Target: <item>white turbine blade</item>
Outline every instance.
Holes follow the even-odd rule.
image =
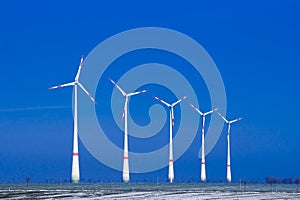
[[[96,103],[96,101],[95,100],[89,92],[84,88],[82,84],[78,82],[79,83],[77,83],[82,90],[86,93],[93,102],[95,105]]]
[[[217,109],[214,109],[208,112],[204,113],[204,115],[207,115],[218,110],[220,108],[215,108]]]
[[[80,74],[83,62],[84,56],[85,55],[82,55],[78,69],[75,79],[75,81],[78,81],[79,79]]]
[[[171,107],[171,105],[159,98],[155,96],[152,97],[164,104],[169,107]]]
[[[188,97],[186,96],[185,96],[181,98],[177,101],[171,105],[172,107],[179,103]]]
[[[125,112],[127,112],[126,109],[126,102],[125,102],[122,115],[122,118],[124,121],[125,117]]]
[[[139,94],[144,93],[150,91],[148,90],[142,90],[140,91],[127,94],[128,97]]]
[[[172,125],[174,128],[174,110],[172,106],[171,108],[171,115]]]
[[[124,96],[126,96],[126,93],[121,89],[119,85],[110,78],[109,79],[115,86],[122,94]]]
[[[202,116],[203,116],[203,113],[197,108],[192,104],[190,102],[190,106],[195,110]]]
[[[237,119],[229,121],[229,123],[233,123],[242,119],[243,118],[237,118]]]
[[[229,122],[222,114],[218,112],[218,114],[226,123],[230,123]]]
[[[54,89],[65,87],[70,86],[74,86],[75,84],[75,82],[72,82],[68,83],[60,85],[55,86],[48,88],[49,90]]]

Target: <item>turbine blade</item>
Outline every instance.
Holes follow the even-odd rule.
[[[169,107],[171,107],[171,105],[159,98],[155,96],[152,97],[164,104]]]
[[[124,96],[126,96],[126,93],[121,89],[119,85],[110,78],[109,79],[115,86],[122,94]]]
[[[75,84],[75,82],[72,82],[68,83],[60,85],[55,86],[48,88],[49,90],[54,89],[65,87],[70,86],[74,86]]]
[[[188,97],[186,96],[183,97],[179,99],[179,100],[172,104],[172,107],[179,103]]]
[[[227,123],[229,123],[227,119],[220,113],[218,111],[218,115]]]
[[[229,121],[230,124],[238,121],[242,119],[243,118],[237,118],[237,119]]]
[[[202,116],[203,116],[203,113],[197,108],[192,104],[190,102],[190,106],[195,110]]]
[[[93,102],[95,105],[96,103],[96,102],[94,98],[92,96],[83,86],[79,81],[78,83],[77,83],[82,90],[86,93]]]
[[[214,112],[220,108],[215,108],[217,109],[214,109],[203,114],[206,115],[207,115],[213,112]]]
[[[171,115],[172,125],[174,128],[174,110],[172,105],[171,110]]]
[[[150,91],[148,90],[142,90],[140,91],[127,94],[128,97],[139,94],[144,93]]]
[[[84,55],[82,55],[78,69],[75,79],[75,81],[78,81],[79,79],[80,74],[83,63]]]
[[[125,120],[125,112],[127,112],[126,109],[126,102],[125,102],[122,115],[122,119]]]

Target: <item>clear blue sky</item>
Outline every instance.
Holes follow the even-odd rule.
[[[179,3],[171,1],[153,1],[145,3],[138,1],[100,3],[100,1],[1,1],[0,21],[1,89],[0,112],[0,182],[23,181],[27,175],[35,181],[70,179],[73,123],[72,112],[72,88],[50,91],[46,89],[53,85],[73,80],[75,75],[81,54],[87,54],[102,41],[115,34],[133,28],[152,26],[170,28],[181,32],[193,38],[203,46],[214,60],[222,76],[226,88],[228,117],[233,118],[243,116],[244,120],[232,126],[232,158],[233,182],[243,178],[255,181],[263,181],[265,176],[292,177],[300,176],[300,144],[299,119],[300,85],[298,81],[300,70],[300,29],[299,25],[300,15],[300,2],[295,0],[281,1],[186,1]],[[105,166],[92,157],[80,143],[81,179],[121,181],[121,173]],[[199,133],[189,150],[175,164],[175,181],[188,180],[199,181],[199,162],[198,153],[200,140]],[[211,180],[225,180],[226,146],[226,134],[224,130],[217,145],[207,158],[207,177]],[[132,181],[155,180],[157,176],[162,181],[167,180],[167,168],[147,174],[133,174]],[[120,142],[123,138],[111,138]]]

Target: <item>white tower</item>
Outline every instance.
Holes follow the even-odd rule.
[[[242,119],[243,118],[238,118],[234,120],[230,121],[227,120],[222,114],[218,113],[219,117],[220,115],[224,121],[228,124],[227,137],[227,173],[226,177],[228,182],[231,182],[232,178],[231,177],[231,167],[230,152],[231,152],[230,149],[230,129],[231,123],[237,122],[238,121]]]
[[[120,87],[120,86],[111,79],[109,79],[122,94],[125,98],[124,110],[123,111],[124,126],[124,146],[123,165],[123,172],[122,177],[124,182],[129,182],[130,178],[129,171],[128,145],[128,107],[129,97],[146,92],[148,92],[148,90],[144,90],[136,92],[126,94]]]
[[[210,114],[215,111],[219,109],[217,108],[205,113],[203,113],[197,108],[192,104],[190,104],[191,107],[199,113],[202,117],[202,139],[201,156],[201,181],[204,182],[206,181],[206,171],[205,154],[205,129],[204,131],[205,125],[205,119],[206,115]]]
[[[169,128],[170,132],[169,139],[170,137],[169,146],[169,165],[168,178],[171,184],[174,180],[174,173],[173,156],[173,137],[174,119],[174,106],[181,102],[182,101],[187,97],[185,96],[183,97],[179,99],[179,100],[172,104],[167,103],[159,98],[154,96],[155,100],[156,99],[165,105],[170,108],[170,120]]]
[[[72,182],[77,183],[80,181],[79,159],[78,146],[78,86],[87,94],[92,101],[96,104],[96,103],[95,99],[91,96],[79,81],[79,78],[83,61],[84,56],[82,55],[80,62],[79,68],[76,75],[75,80],[76,81],[72,82],[56,86],[51,87],[48,89],[55,89],[64,87],[69,86],[74,86],[74,124],[73,144],[72,163],[72,169],[71,176]]]

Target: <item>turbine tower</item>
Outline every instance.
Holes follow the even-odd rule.
[[[174,173],[173,156],[173,141],[172,143],[173,137],[174,119],[174,106],[176,105],[185,99],[186,99],[187,96],[185,96],[181,98],[177,101],[172,104],[167,103],[161,99],[155,96],[152,96],[156,99],[165,105],[170,108],[170,122],[169,127],[170,133],[169,138],[170,136],[169,153],[169,165],[168,178],[171,184],[174,180]]]
[[[127,121],[128,115],[128,105],[129,97],[140,94],[146,92],[148,92],[148,90],[142,90],[137,92],[129,93],[125,93],[124,90],[121,89],[119,85],[110,78],[109,79],[122,94],[125,98],[125,102],[123,112],[123,116],[122,116],[125,122],[124,125],[124,147],[123,166],[123,173],[122,177],[124,182],[129,182],[130,177],[129,176],[129,169],[128,152],[128,119]]]
[[[78,143],[78,98],[77,100],[78,92],[78,86],[85,92],[92,101],[96,104],[95,100],[88,92],[79,81],[79,78],[83,62],[84,55],[83,57],[83,54],[80,63],[79,68],[76,75],[75,80],[75,81],[68,83],[56,86],[51,87],[48,89],[55,89],[70,86],[74,86],[74,125],[73,144],[72,163],[72,172],[71,176],[72,182],[77,183],[80,181],[79,162]]]
[[[204,131],[205,121],[206,115],[210,114],[215,111],[219,109],[217,108],[212,110],[205,113],[203,113],[197,108],[192,104],[189,105],[198,112],[202,117],[202,146],[201,151],[202,149],[201,154],[201,181],[204,182],[206,181],[206,169],[205,156],[204,135]]]
[[[230,130],[231,124],[238,121],[242,119],[243,118],[239,118],[229,121],[221,114],[219,113],[217,114],[228,124],[227,139],[227,177],[226,177],[228,182],[231,182],[231,170],[230,153]]]

